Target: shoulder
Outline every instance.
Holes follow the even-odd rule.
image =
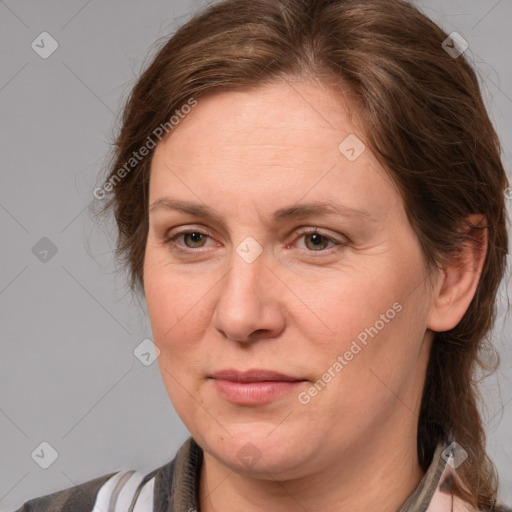
[[[194,500],[196,495],[196,478],[200,464],[202,451],[195,443],[191,437],[180,448],[174,459],[146,474],[138,470],[125,470],[114,472],[54,493],[29,500],[13,512],[142,512],[174,510],[174,504],[177,499],[183,499],[183,490],[188,491],[187,500]],[[175,496],[173,490],[178,490]]]
[[[135,470],[124,470],[104,475],[100,477],[54,493],[29,500],[14,512],[126,512],[130,510],[134,512],[147,512],[155,509],[155,481],[158,488],[169,483],[173,465],[171,461],[148,474]],[[166,493],[157,493],[157,510],[162,509],[160,503]]]
[[[454,487],[454,482],[456,479],[456,471],[453,459],[454,455],[453,450],[449,450],[450,446],[445,443],[440,443],[436,449],[431,466],[424,478],[426,480],[425,484],[421,490],[426,496],[424,502],[428,507],[420,509],[426,512],[512,512],[512,510],[502,503],[497,502],[492,506],[485,507],[480,509],[473,506],[459,497]],[[427,498],[430,493],[431,497]]]
[[[511,508],[504,504],[496,504],[494,508],[493,507],[492,512],[512,512],[512,508]]]
[[[111,479],[120,472],[116,472],[101,476],[83,483],[43,496],[37,497],[25,502],[16,512],[55,512],[72,510],[75,512],[89,512],[93,510],[97,495],[101,488]]]
[[[444,478],[441,480],[441,484],[436,491],[431,502],[432,512],[450,511],[451,512],[512,512],[512,510],[502,503],[498,502],[489,507],[481,508],[477,508],[471,505],[452,492],[450,486],[453,471],[447,465],[447,470],[444,474]],[[430,507],[426,512],[430,512]]]

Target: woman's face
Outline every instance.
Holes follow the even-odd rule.
[[[417,419],[430,342],[426,333],[431,300],[419,244],[393,183],[368,149],[361,145],[362,133],[348,116],[348,104],[318,84],[281,82],[248,92],[223,92],[204,97],[156,149],[151,166],[149,230],[144,267],[145,294],[163,382],[179,416],[197,442],[210,455],[233,470],[278,479],[298,477],[333,466],[339,461],[356,461],[393,453],[398,445],[415,444]],[[289,380],[270,374],[246,373],[255,370],[284,374]]]

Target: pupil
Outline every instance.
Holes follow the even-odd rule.
[[[309,235],[310,239],[310,241],[314,247],[318,248],[318,249],[322,248],[324,244],[323,239],[323,235],[318,233],[313,233]]]
[[[315,245],[319,245],[317,244],[321,243],[321,235],[315,234],[314,234],[310,236],[312,236],[312,240]],[[316,243],[315,241],[316,239]]]
[[[190,238],[191,242],[191,244],[196,244],[200,242],[201,241],[202,233],[192,232],[185,235]]]

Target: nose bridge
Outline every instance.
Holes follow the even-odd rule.
[[[260,293],[259,285],[262,280],[266,267],[263,255],[263,246],[252,237],[247,237],[235,247],[230,260],[230,271],[226,277],[227,281],[224,292],[233,293],[241,299],[245,294],[253,298]]]
[[[252,332],[261,331],[278,332],[284,326],[281,311],[275,305],[268,287],[270,277],[262,246],[254,240],[244,240],[236,247],[231,256],[229,270],[225,276],[218,297],[213,320],[215,328],[229,338],[239,341],[250,341]]]

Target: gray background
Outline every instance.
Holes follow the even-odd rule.
[[[157,39],[170,34],[206,2],[194,1],[91,0],[45,1],[8,0],[0,3],[0,224],[2,233],[0,279],[0,511],[11,511],[23,502],[120,469],[136,469],[147,472],[169,461],[188,434],[171,405],[155,363],[144,367],[132,351],[151,334],[144,310],[129,294],[122,275],[116,274],[112,256],[113,238],[91,221],[87,210],[116,125],[122,103]],[[467,54],[483,80],[485,99],[504,147],[504,160],[510,177],[512,158],[512,91],[511,40],[512,0],[423,0],[416,3],[448,32],[457,31],[470,43]],[[485,409],[489,448],[502,478],[501,499],[512,504],[512,379],[511,317],[506,311],[510,288],[500,288],[500,306],[494,337],[503,359],[500,371],[484,382]],[[30,45],[43,31],[49,32],[60,46],[48,59],[42,59]],[[44,440],[54,447],[59,457],[48,469],[42,469],[30,455]],[[45,254],[32,249],[44,236],[51,240],[58,252]]]

